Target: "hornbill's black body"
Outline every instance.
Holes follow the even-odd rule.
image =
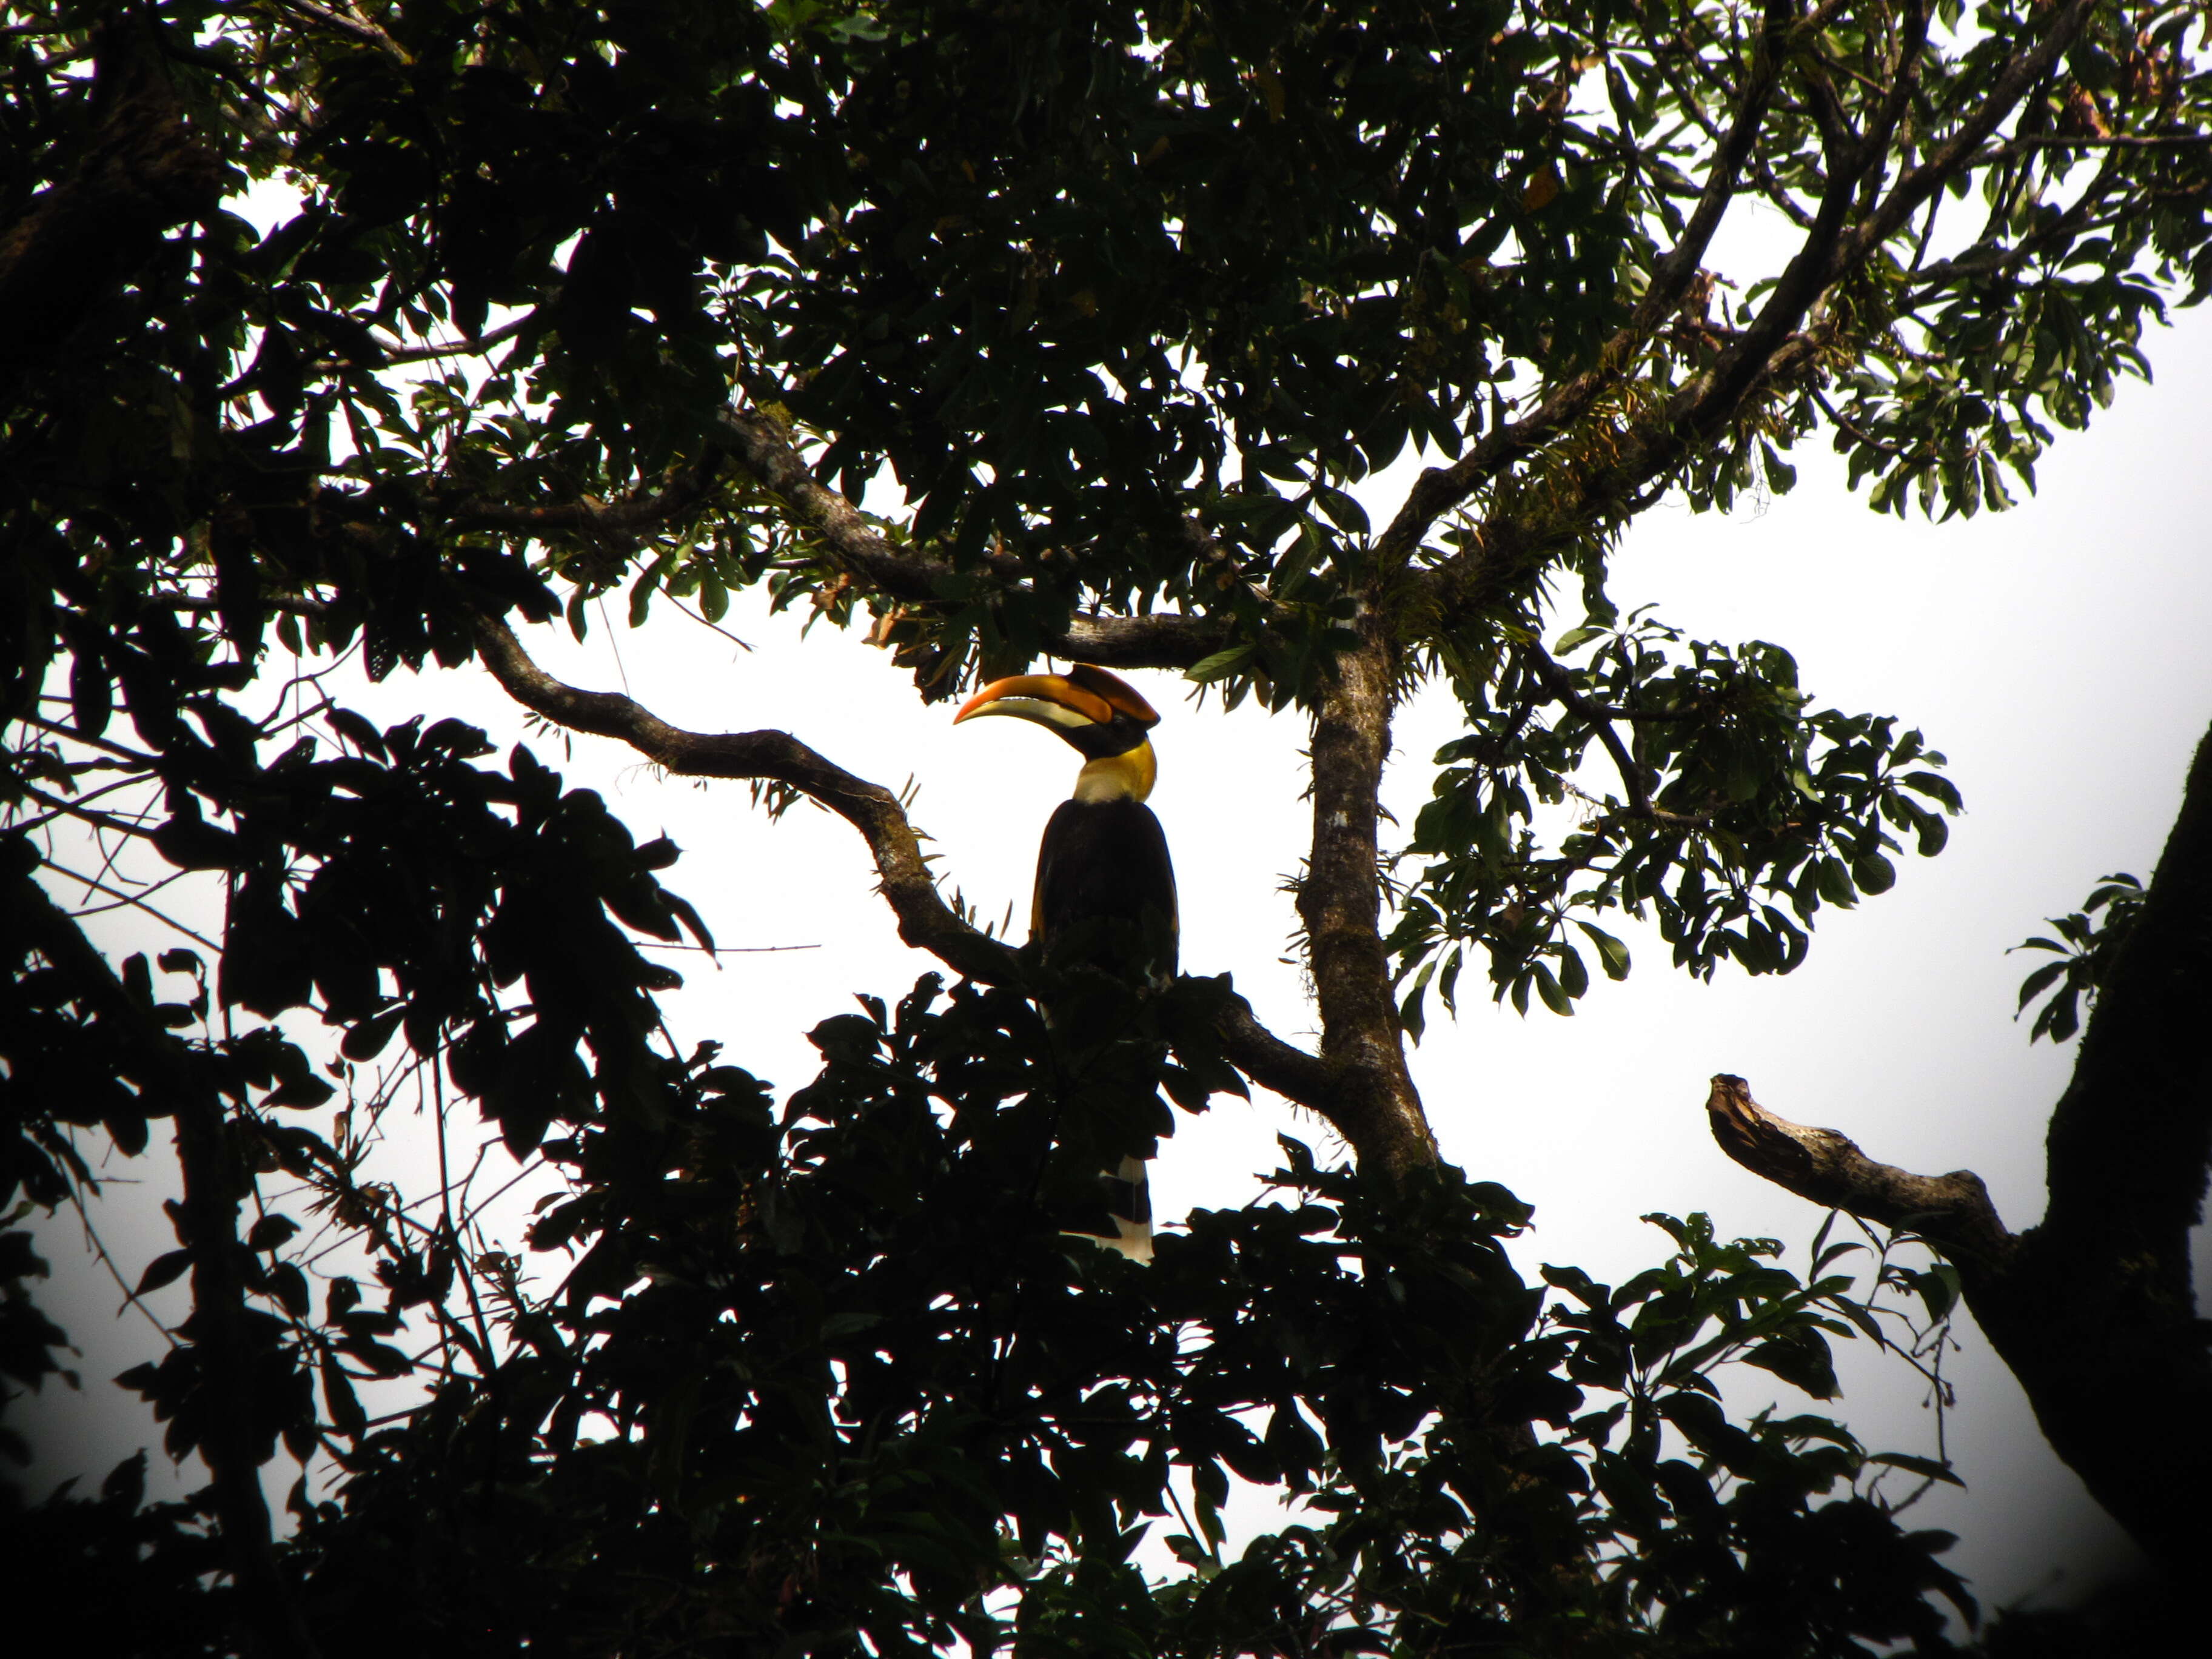
[[[1040,848],[1033,896],[1031,933],[1049,959],[1073,929],[1087,922],[1109,928],[1127,923],[1122,939],[1140,939],[1148,933],[1161,939],[1166,959],[1144,962],[1138,977],[1171,980],[1176,970],[1176,906],[1175,880],[1165,836],[1157,817],[1144,802],[1127,796],[1092,802],[1072,799],[1060,805],[1048,821]],[[1110,960],[1108,966],[1128,968],[1139,964]]]
[[[1165,836],[1146,801],[1157,772],[1147,733],[1159,718],[1132,685],[1091,665],[1076,665],[1065,675],[1018,676],[988,685],[958,711],[956,722],[986,714],[1013,715],[1049,727],[1085,757],[1073,795],[1054,812],[1042,840],[1033,896],[1031,933],[1049,963],[1099,967],[1132,984],[1163,989],[1176,975],[1178,917],[1175,880]],[[1101,1241],[1139,1260],[1151,1255],[1150,1211],[1143,1159],[1129,1156],[1116,1171],[1102,1176],[1118,1234]]]

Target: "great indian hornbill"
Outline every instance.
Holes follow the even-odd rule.
[[[1178,917],[1175,878],[1164,834],[1146,801],[1157,776],[1157,763],[1147,733],[1160,718],[1133,686],[1095,665],[1076,664],[1064,675],[1026,675],[1001,679],[983,688],[957,711],[955,724],[981,715],[1013,715],[1050,728],[1085,757],[1071,798],[1054,810],[1041,843],[1033,893],[1031,936],[1048,960],[1071,958],[1096,966],[1133,985],[1162,989],[1176,973]],[[1117,1235],[1101,1241],[1139,1261],[1151,1257],[1150,1204],[1144,1159],[1127,1156],[1115,1174],[1102,1176]]]

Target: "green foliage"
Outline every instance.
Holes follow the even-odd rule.
[[[2031,1026],[2031,1042],[2044,1036],[2058,1044],[2075,1036],[2084,1013],[2094,1005],[2096,996],[2142,908],[2145,895],[2140,880],[2122,872],[2105,877],[2092,891],[2081,911],[2048,920],[2057,937],[2033,936],[2014,949],[2048,951],[2060,957],[2033,970],[2021,984],[2015,1018],[2047,991],[2050,998],[2038,1012]]]
[[[1810,709],[1789,653],[1760,641],[1737,649],[1690,641],[1640,612],[1620,626],[1594,621],[1560,637],[1559,658],[1589,652],[1583,663],[1556,661],[1530,634],[1507,634],[1488,663],[1457,677],[1470,732],[1439,750],[1434,796],[1418,816],[1406,858],[1419,861],[1389,940],[1405,988],[1404,1020],[1417,1035],[1431,983],[1449,1008],[1470,951],[1485,949],[1495,996],[1526,1013],[1532,988],[1553,1012],[1567,1015],[1591,982],[1581,945],[1588,944],[1608,979],[1624,979],[1631,964],[1626,945],[1589,919],[1610,908],[1655,920],[1676,965],[1707,979],[1725,958],[1755,974],[1789,971],[1803,961],[1815,916],[1825,903],[1845,908],[1893,885],[1899,834],[1911,834],[1922,856],[1941,852],[1960,799],[1917,731],[1897,734],[1893,720]],[[1610,751],[1623,790],[1597,796],[1576,781],[1594,744]]]
[[[1740,1359],[1824,1397],[1834,1392],[1824,1342],[1869,1316],[1841,1274],[1801,1285],[1764,1242],[1721,1243],[1703,1218],[1665,1223],[1680,1254],[1615,1292],[1555,1268],[1560,1305],[1525,1287],[1500,1249],[1528,1213],[1503,1189],[1453,1176],[1387,1194],[1286,1139],[1274,1196],[1238,1211],[1199,1212],[1141,1268],[1060,1231],[1113,1135],[1154,1128],[1140,1107],[1159,1051],[1143,1028],[1079,1057],[1017,992],[941,988],[929,977],[893,1010],[874,1000],[815,1029],[823,1071],[782,1106],[708,1048],[659,1072],[657,1113],[607,1115],[547,1150],[573,1173],[571,1195],[543,1213],[532,1243],[573,1257],[557,1291],[513,1310],[517,1344],[493,1376],[444,1382],[422,1412],[343,1448],[341,1500],[309,1508],[300,1542],[305,1595],[331,1619],[325,1651],[372,1653],[483,1629],[485,1652],[556,1640],[585,1652],[701,1641],[825,1651],[1091,1653],[1453,1652],[1474,1641],[1563,1652],[1596,1635],[1617,1652],[1842,1653],[1898,1638],[1942,1647],[1930,1590],[1970,1602],[1935,1558],[1946,1539],[1904,1531],[1862,1480],[1880,1471],[1841,1425],[1806,1413],[1728,1422],[1714,1374]],[[1235,1481],[1297,1497],[1298,1507],[1237,1548],[1224,1512]]]

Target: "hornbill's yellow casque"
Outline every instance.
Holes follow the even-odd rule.
[[[987,685],[958,710],[954,723],[994,714],[1024,719],[1053,730],[1085,757],[1073,796],[1054,811],[1042,840],[1033,893],[1031,938],[1049,956],[1071,935],[1081,933],[1089,959],[1130,981],[1161,988],[1176,975],[1178,916],[1173,866],[1159,822],[1146,803],[1158,773],[1147,733],[1160,717],[1128,683],[1095,665],[1077,664],[1065,674],[1013,676]],[[1149,1198],[1143,1160],[1129,1157],[1115,1175],[1103,1176],[1119,1237],[1102,1241],[1140,1261],[1152,1255]]]

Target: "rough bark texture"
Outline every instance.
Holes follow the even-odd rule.
[[[1371,610],[1362,619],[1360,646],[1341,653],[1314,723],[1312,746],[1313,831],[1308,864],[1297,900],[1322,1026],[1322,1060],[1346,1102],[1352,1126],[1346,1130],[1364,1165],[1395,1176],[1436,1163],[1438,1153],[1407,1068],[1385,951],[1381,939],[1377,835],[1380,784],[1389,748],[1393,690],[1389,640]]]
[[[2043,1223],[2015,1235],[2002,1227],[1978,1178],[1966,1171],[1925,1178],[1874,1162],[1839,1133],[1790,1123],[1754,1103],[1740,1078],[1717,1077],[1707,1106],[1716,1140],[1740,1164],[1812,1200],[1928,1237],[1955,1261],[1968,1307],[2024,1389],[2051,1444],[2146,1551],[2174,1570],[2199,1571],[2212,1541],[2212,1358],[2192,1291],[2189,1233],[2200,1218],[2212,1147],[2212,734],[2194,759],[2181,811],[2135,925],[2100,993],[2069,1085],[2053,1114],[2048,1139],[2049,1207]]]
[[[1998,1218],[1980,1177],[1964,1170],[1934,1177],[1916,1175],[1868,1158],[1855,1143],[1834,1130],[1796,1124],[1758,1105],[1742,1078],[1723,1073],[1714,1078],[1706,1106],[1715,1139],[1736,1162],[1819,1205],[1845,1209],[1878,1224],[1911,1231],[1939,1245],[1955,1261],[1989,1272],[2002,1271],[2017,1244]]]

